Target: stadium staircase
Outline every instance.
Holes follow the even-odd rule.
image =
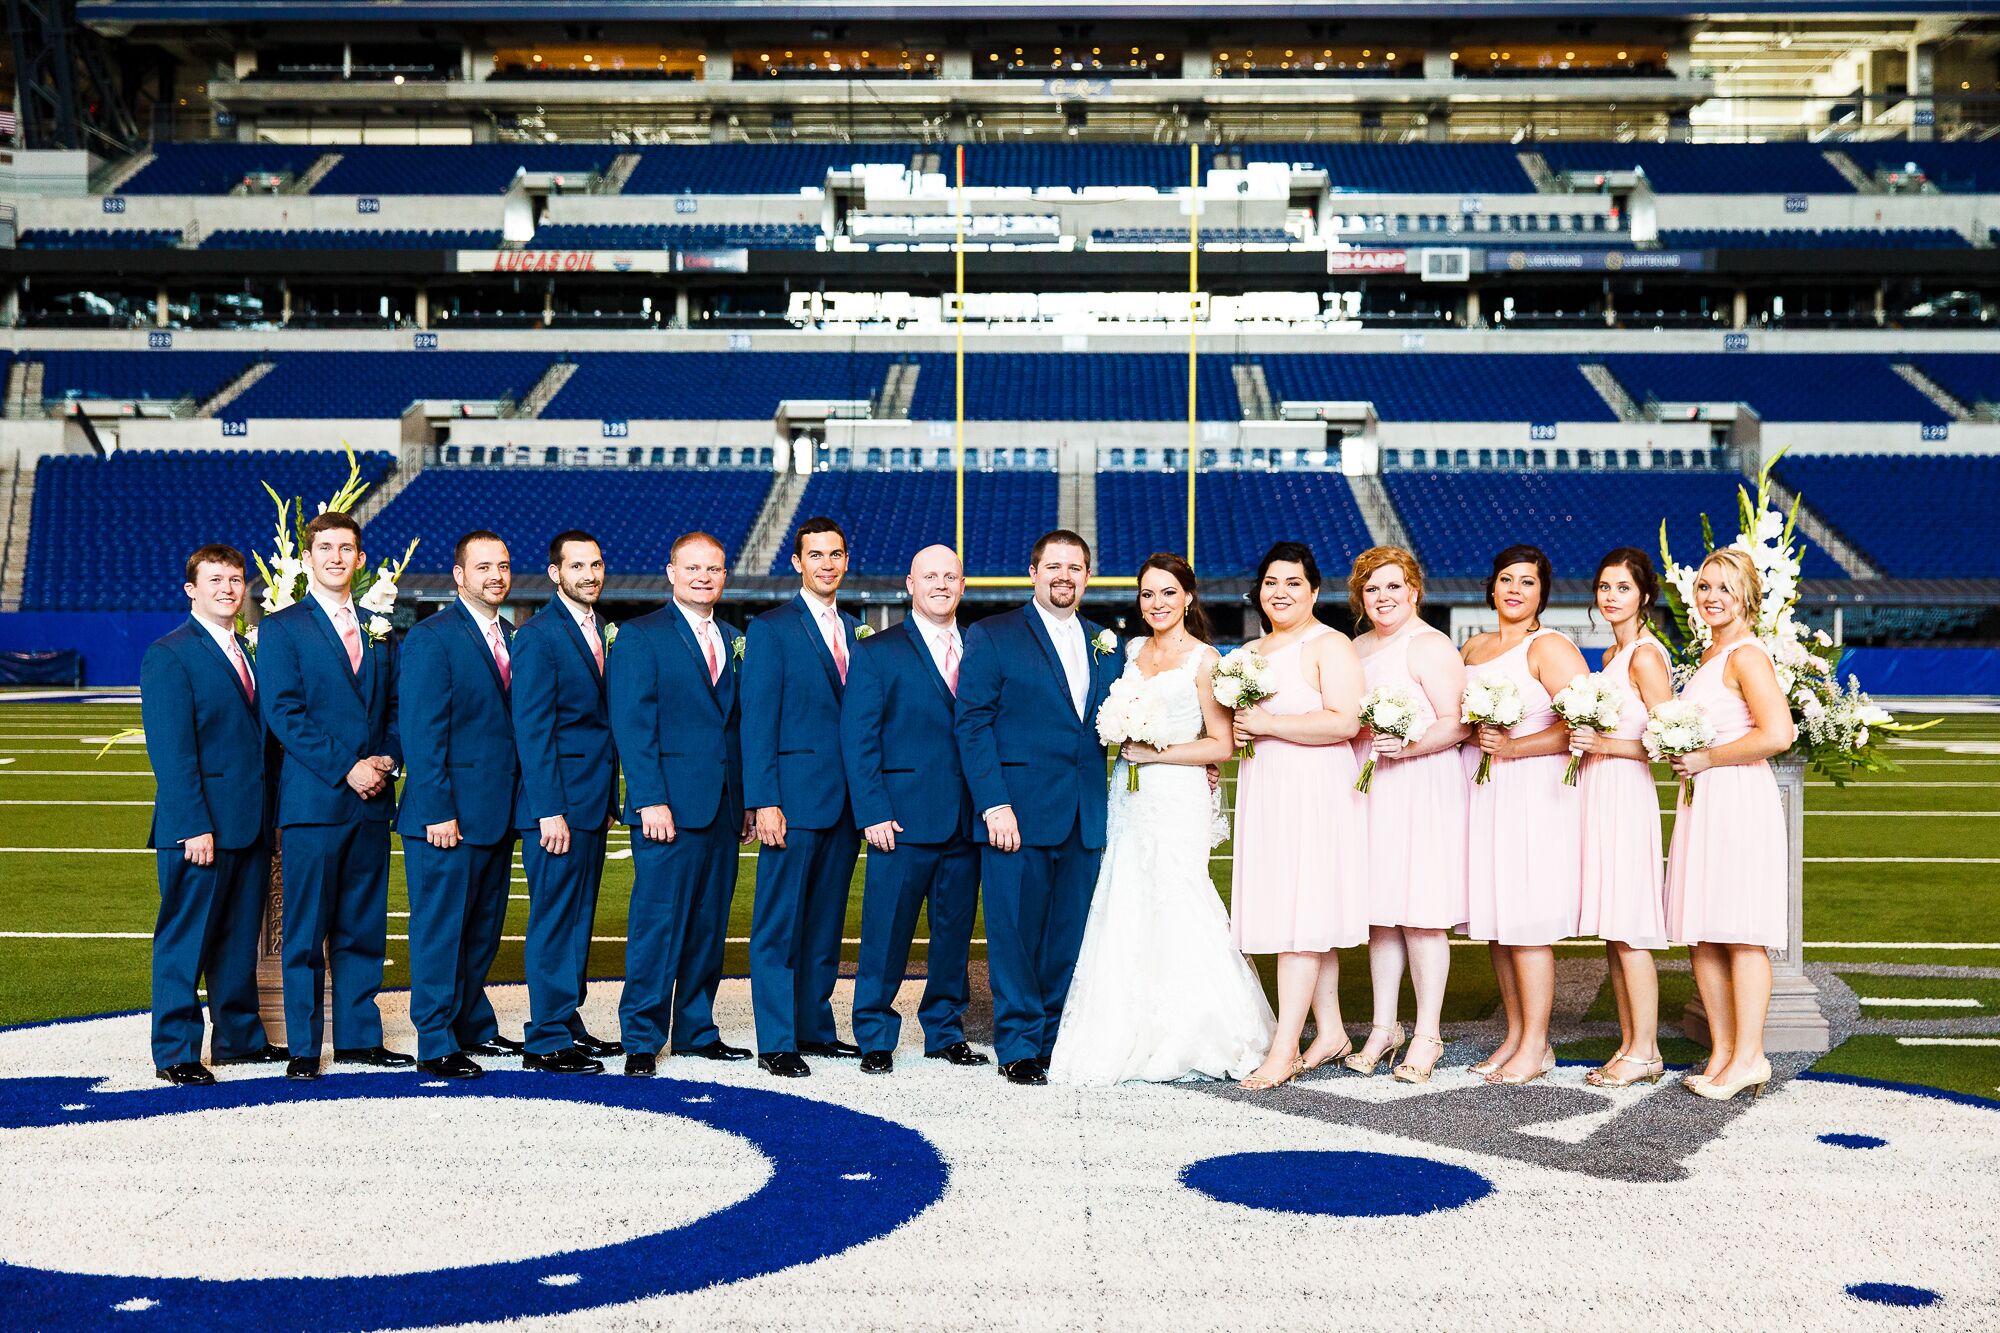
[[[9,365],[4,406],[5,417],[12,419],[30,419],[44,416],[43,387],[45,368],[39,360],[16,359]]]
[[[1409,536],[1378,473],[1352,475],[1347,478],[1354,500],[1368,529],[1372,544],[1379,546],[1395,546],[1406,550],[1412,549]]]
[[[733,565],[732,573],[741,576],[760,576],[771,569],[793,528],[796,514],[811,478],[788,466],[778,474],[750,530],[750,534]]]
[[[577,371],[578,366],[574,360],[564,359],[550,365],[535,384],[515,407],[511,415],[522,418],[537,418]]]
[[[1520,152],[1516,157],[1523,171],[1533,183],[1536,192],[1546,194],[1566,193],[1565,188],[1548,165],[1546,159],[1538,152]]]
[[[598,183],[595,193],[610,195],[621,194],[627,182],[642,160],[639,153],[622,153],[615,158]]]
[[[1913,364],[1899,362],[1892,365],[1892,371],[1955,420],[1972,420],[1980,415],[1972,406],[1965,403]]]
[[[1797,504],[1796,525],[1798,531],[1822,549],[1851,577],[1857,579],[1881,579],[1886,572],[1858,547],[1843,536],[1808,502],[1800,502],[1798,494],[1774,474],[1769,479],[1771,507],[1780,514],[1789,514]]]
[[[1860,194],[1875,194],[1881,192],[1876,183],[1847,153],[1829,149],[1822,155],[1827,164],[1837,172]]]
[[[916,361],[899,361],[888,366],[881,391],[877,398],[876,416],[894,419],[909,419],[921,367]]]
[[[1064,471],[1060,476],[1058,496],[1058,524],[1084,537],[1094,551],[1099,549],[1096,473],[1093,465]]]
[[[358,507],[353,512],[353,517],[363,528],[406,488],[424,468],[423,450],[405,447],[400,460],[378,481],[371,485]],[[400,552],[382,552],[382,556],[394,559]]]
[[[1579,371],[1616,415],[1620,422],[1641,422],[1648,419],[1647,414],[1606,366],[1599,363],[1579,363]]]
[[[1278,414],[1262,365],[1253,362],[1233,364],[1231,368],[1244,420],[1265,421],[1277,420]]]
[[[319,157],[310,168],[285,187],[284,193],[302,195],[311,194],[317,185],[343,160],[340,153],[328,153]]]
[[[224,408],[272,370],[275,363],[268,360],[261,360],[247,367],[230,382],[200,405],[194,415],[200,418],[213,418],[218,416]]]
[[[34,492],[34,472],[16,459],[6,483],[4,502],[4,530],[0,530],[0,611],[16,611],[21,608]]]
[[[122,161],[110,164],[93,173],[89,187],[93,193],[109,195],[117,194],[124,185],[154,161],[156,154],[150,150],[140,152]]]

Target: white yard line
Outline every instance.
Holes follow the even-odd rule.
[[[1917,1047],[2000,1047],[2000,1037],[1897,1037],[1897,1043],[1902,1046]]]
[[[148,800],[130,801],[108,801],[102,800],[85,802],[58,800],[28,800],[0,799],[0,806],[125,807],[151,807],[156,803]]]
[[[1866,1006],[1920,1008],[1980,1008],[1980,1001],[1971,997],[1932,998],[1881,997],[1856,996],[1859,1004]]]

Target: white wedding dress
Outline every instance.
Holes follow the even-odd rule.
[[[1101,1086],[1130,1081],[1165,1082],[1191,1077],[1238,1078],[1256,1069],[1270,1047],[1276,1022],[1256,975],[1232,943],[1227,913],[1209,876],[1210,852],[1228,833],[1218,802],[1199,766],[1142,764],[1139,791],[1128,791],[1127,766],[1121,758],[1110,780],[1108,840],[1048,1073],[1051,1083]],[[1194,671],[1208,656],[1198,647],[1178,666],[1146,681],[1138,670],[1136,641],[1129,648],[1126,680],[1159,697],[1172,716],[1171,744],[1199,739],[1204,724]]]

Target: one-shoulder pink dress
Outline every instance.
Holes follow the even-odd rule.
[[[1456,747],[1419,756],[1378,760],[1369,793],[1361,798],[1368,822],[1370,922],[1373,926],[1452,929],[1467,922],[1466,833],[1468,779]],[[1445,635],[1427,626],[1416,626],[1362,660],[1368,689],[1400,689],[1416,702],[1418,714],[1412,738],[1420,737],[1438,720],[1427,695],[1409,668],[1410,645],[1421,635],[1433,635],[1449,644]],[[1370,753],[1370,734],[1364,730],[1353,745],[1357,764],[1366,764]]]
[[[1678,798],[1666,880],[1667,932],[1675,943],[1735,943],[1783,949],[1787,944],[1788,845],[1780,793],[1769,763],[1761,762],[1712,767],[1693,778],[1694,803]],[[1724,683],[1724,663],[1737,650],[1766,651],[1752,638],[1731,645],[1699,667],[1680,693],[1683,699],[1700,703],[1715,730],[1715,745],[1727,744],[1751,730],[1749,706]]]
[[[1302,745],[1267,736],[1256,738],[1254,752],[1238,769],[1231,909],[1232,936],[1239,951],[1248,954],[1325,951],[1357,945],[1368,939],[1367,826],[1362,796],[1352,790],[1359,771],[1349,744]],[[1298,640],[1266,655],[1276,692],[1261,705],[1276,715],[1306,713],[1323,707],[1320,694],[1301,674],[1302,645],[1333,631],[1317,624]]]
[[[1594,755],[1585,757],[1577,785],[1581,809],[1581,908],[1578,932],[1648,951],[1666,948],[1660,811],[1651,767],[1645,760]],[[1653,652],[1665,659],[1665,649],[1655,640],[1642,634],[1630,645],[1617,651],[1604,665],[1603,674],[1624,689],[1625,699],[1614,738],[1637,741],[1643,733],[1648,712],[1629,673],[1637,652]]]
[[[1566,753],[1508,760],[1495,759],[1488,782],[1470,787],[1468,823],[1468,937],[1516,946],[1545,946],[1576,935],[1580,905],[1580,821],[1577,789],[1561,782],[1569,758]],[[1509,736],[1530,736],[1555,724],[1551,696],[1528,668],[1532,643],[1557,631],[1543,628],[1492,661],[1467,668],[1468,682],[1500,674],[1513,679],[1522,702],[1522,719]],[[1464,747],[1474,763],[1478,748],[1473,744]]]

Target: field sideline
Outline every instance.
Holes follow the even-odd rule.
[[[1820,1061],[1816,1069],[1914,1083],[1990,1098],[2000,1095],[2000,714],[1958,715],[1893,751],[1904,770],[1839,788],[1817,781],[1808,790],[1806,859],[1806,961],[1830,968],[1860,1003],[1859,1033]],[[105,736],[138,723],[136,700],[129,703],[0,703],[0,1026],[142,1008],[148,1004],[148,944],[156,903],[152,858],[143,849],[154,786],[140,744],[126,744],[93,759]],[[592,959],[592,975],[621,975],[630,865],[623,827],[614,829]],[[1486,1017],[1498,1002],[1483,948],[1455,948],[1446,1023],[1469,1023]],[[528,901],[517,862],[506,935],[492,980],[518,981]],[[407,984],[407,947],[400,939],[406,911],[399,850],[392,860],[388,986]],[[1368,1021],[1365,949],[1343,954],[1343,1013],[1352,1030]],[[755,862],[746,850],[733,912],[728,971],[742,974]],[[1665,1032],[1690,988],[1683,954],[1662,982]],[[1558,1026],[1611,1019],[1609,988],[1600,988],[1585,1012],[1558,1013]],[[1565,1059],[1603,1058],[1608,1040],[1594,1036],[1558,1047]],[[1559,956],[1602,971],[1596,946],[1578,943]],[[846,931],[851,962],[861,900],[858,871]],[[1213,875],[1227,896],[1230,847],[1218,850]],[[1665,1048],[1669,1061],[1692,1059],[1698,1048],[1676,1038]]]

